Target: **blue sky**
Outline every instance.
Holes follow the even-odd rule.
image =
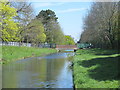
[[[49,9],[55,12],[55,13],[58,18],[58,20],[65,35],[71,35],[74,39],[75,41],[79,40],[81,32],[84,30],[82,29],[83,23],[83,19],[86,15],[88,13],[88,9],[89,10],[92,3],[93,2],[32,2],[32,4],[35,10],[35,15],[39,15],[38,14],[41,10],[45,10]]]

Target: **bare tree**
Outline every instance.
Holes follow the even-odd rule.
[[[23,2],[11,2],[11,6],[17,9],[17,14],[19,14],[15,17],[15,21],[19,23],[18,27],[20,28],[19,33],[20,38],[21,36],[21,41],[25,40],[24,39],[25,34],[26,36],[25,30],[27,30],[27,24],[30,23],[31,20],[35,17],[34,13],[34,9],[32,7],[31,3],[26,2],[28,1],[23,0]]]
[[[84,21],[84,32],[82,34],[81,38],[81,42],[89,42],[94,44],[95,46],[103,48],[109,47],[110,48],[114,48],[115,46],[116,41],[117,43],[115,36],[116,38],[117,33],[116,35],[118,24],[117,26],[118,20],[118,2],[94,2],[89,12]]]

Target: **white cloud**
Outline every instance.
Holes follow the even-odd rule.
[[[69,9],[57,11],[57,13],[66,13],[79,11],[86,10],[86,8],[71,8],[73,9]]]
[[[58,6],[64,4],[64,3],[60,2],[62,3],[56,3],[44,2],[45,3],[41,2],[37,2],[39,3],[36,2],[34,3],[32,3],[35,8],[45,7],[52,6]]]
[[[39,3],[38,2],[37,7],[41,7],[52,6],[54,4],[50,3]]]

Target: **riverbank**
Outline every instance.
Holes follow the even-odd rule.
[[[118,73],[118,60],[120,60],[120,55],[117,50],[109,50],[93,49],[86,49],[84,50],[79,50],[77,51],[75,56],[74,59],[74,64],[73,68],[74,72],[74,78],[75,88],[117,88],[119,87],[118,80],[119,80]]]
[[[2,46],[2,59],[1,63],[5,64],[6,63],[10,62],[11,61],[18,60],[30,57],[33,57],[47,55],[48,54],[58,52],[54,49],[48,48],[42,48],[28,47],[24,47],[10,46]]]

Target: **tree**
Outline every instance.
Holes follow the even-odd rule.
[[[26,0],[21,1],[23,2],[10,2],[11,6],[15,8],[16,8],[17,11],[16,11],[18,15],[13,19],[16,19],[17,23],[18,21],[20,25],[28,26],[26,25],[35,17],[34,13],[34,9],[32,7],[31,3],[26,2]]]
[[[47,36],[46,41],[50,43],[54,43],[59,44],[59,45],[64,44],[65,38],[64,39],[64,34],[59,24],[60,23],[53,22],[49,22],[47,25],[49,30],[50,31],[46,33]]]
[[[65,45],[75,45],[74,39],[70,36],[69,35],[65,35]]]
[[[56,16],[54,11],[47,9],[49,10],[42,10],[36,17],[37,19],[41,19],[44,26],[46,27],[47,23],[51,22],[52,21],[58,22],[57,21],[58,18]],[[46,29],[47,31],[47,28]]]
[[[49,10],[43,10],[35,17],[40,20],[41,20],[44,26],[45,30],[46,38],[46,42],[49,43],[53,43],[60,44],[61,43],[62,44],[64,40],[63,36],[64,38],[64,35],[58,22],[57,21],[58,18],[56,16],[54,11],[47,9]],[[60,39],[63,38],[63,40]]]
[[[84,20],[84,30],[81,36],[80,42],[87,42],[92,43],[95,47],[104,48],[116,48],[116,44],[118,41],[117,42],[118,37],[117,33],[119,29],[118,28],[118,2],[94,2],[90,10]]]
[[[27,29],[27,26],[35,16],[34,13],[34,9],[32,7],[31,3],[30,3],[25,0],[24,0],[21,2],[14,1],[16,2],[10,2],[11,6],[17,9],[16,10],[16,11],[18,15],[15,17],[14,16],[15,21],[19,23],[18,27],[19,26],[20,27],[19,30],[19,36],[21,39],[21,41],[24,41],[24,37],[26,36],[26,33],[25,33]]]
[[[16,16],[17,16],[16,9],[12,7],[10,7],[10,3],[9,2],[4,0],[5,1],[1,1],[0,4],[1,8],[0,6],[0,12],[1,16],[0,17],[1,21],[0,24],[2,28],[1,27],[0,33],[2,33],[2,36],[0,37],[2,40],[3,41],[8,41],[6,42],[11,41],[19,41],[18,33],[18,29],[19,29],[17,26],[18,23],[15,23],[14,19],[12,18]]]
[[[46,38],[46,35],[44,33],[44,29],[43,24],[39,21],[41,20],[34,19],[27,25],[27,29],[25,33],[26,33],[25,39],[26,41],[24,42],[30,42],[36,44],[45,42]]]

